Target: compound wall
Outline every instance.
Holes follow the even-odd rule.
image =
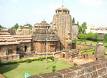
[[[107,62],[104,58],[103,60],[98,60],[94,62],[85,64],[80,66],[73,67],[73,68],[65,69],[55,72],[57,73],[52,73],[42,74],[38,76],[36,75],[29,77],[30,78],[107,78]]]

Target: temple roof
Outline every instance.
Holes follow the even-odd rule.
[[[59,41],[59,38],[54,34],[35,34],[37,35],[33,36],[33,41]]]
[[[9,34],[8,29],[3,29],[1,30],[0,31],[0,35],[10,35],[10,32]]]
[[[17,42],[17,41],[12,35],[11,36],[9,32],[8,34],[8,31],[1,30],[0,33],[0,45],[8,45],[19,44],[19,42]]]
[[[18,42],[22,43],[31,42],[32,38],[32,36],[30,35],[15,35],[13,36]]]
[[[36,26],[39,27],[37,26],[43,27],[41,26],[45,27],[43,26],[50,27],[50,25],[45,21],[41,21],[41,23],[37,23],[33,25],[36,27]]]

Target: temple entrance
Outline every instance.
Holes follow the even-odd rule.
[[[21,51],[19,47],[18,48],[17,46],[16,51],[18,55],[20,51]]]
[[[56,49],[55,45],[50,45],[50,52],[55,52],[56,50]]]
[[[17,46],[16,50],[18,55],[19,53],[19,57],[20,59],[24,57],[25,56],[25,52],[27,47],[23,46]]]
[[[13,50],[11,49],[7,49],[6,54],[7,55],[9,55],[13,53]]]
[[[65,54],[64,53],[62,57],[65,58]]]
[[[72,43],[72,49],[76,49],[76,43]]]
[[[27,46],[24,46],[24,50],[26,53],[27,49]]]

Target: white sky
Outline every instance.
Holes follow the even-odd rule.
[[[15,23],[19,23],[21,25],[28,23],[32,24],[32,25],[45,19],[49,24],[52,20],[53,16],[55,13],[55,9],[59,8],[62,4],[62,1],[60,0],[0,0],[0,24],[6,27],[10,27],[14,25]],[[63,3],[65,7],[69,9],[72,17],[75,17],[76,20],[80,22],[84,22],[84,21],[88,23],[90,25],[100,26],[104,25],[102,26],[107,26],[107,0],[64,0],[64,3]]]

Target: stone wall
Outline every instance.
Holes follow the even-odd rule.
[[[55,72],[57,73],[52,73],[42,74],[38,76],[36,75],[28,78],[107,78],[107,62],[104,58],[103,60],[98,60],[94,62],[85,64],[80,66],[75,67],[67,69],[65,69]]]
[[[41,52],[42,53],[47,51],[48,52],[56,52],[60,47],[59,42],[54,41],[53,43],[53,41],[47,42],[46,43],[43,41],[39,41],[37,42],[33,42],[33,48],[35,52]]]

